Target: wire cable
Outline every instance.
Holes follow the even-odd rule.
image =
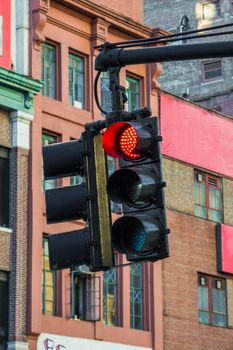
[[[214,30],[228,27],[233,26],[233,23],[229,23],[227,24],[221,25],[205,28],[179,33],[170,34],[148,38],[138,39],[128,41],[124,41],[112,43],[110,43],[112,46],[117,47],[119,46],[122,47],[129,44],[136,44],[133,46],[137,46],[140,43],[150,43],[154,41],[164,39],[173,38],[181,36],[182,38],[187,35],[192,34],[200,33],[202,32]],[[103,47],[103,45],[98,45],[93,48],[102,49]]]
[[[187,36],[184,38],[183,36],[179,38],[161,40],[157,40],[154,42],[150,42],[149,44],[154,44],[167,43],[179,41],[183,39],[187,40],[194,39],[199,39],[209,37],[218,36],[222,35],[233,34],[233,31],[227,31],[225,32],[215,33],[211,33],[200,35]],[[116,48],[123,48],[121,49],[133,47],[136,45],[134,44],[130,44],[128,45],[124,45],[123,47],[119,46]],[[141,43],[136,46],[148,46],[148,44],[149,43]]]
[[[96,104],[98,108],[102,113],[106,115],[107,113],[106,111],[102,109],[99,101],[98,94],[98,82],[100,75],[102,72],[103,71],[98,71],[98,72],[95,78],[94,85],[94,95],[96,103]]]

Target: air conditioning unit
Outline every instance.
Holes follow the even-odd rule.
[[[94,273],[90,271],[90,268],[86,265],[81,265],[77,267],[73,270],[73,272],[78,273],[82,275],[94,275]]]

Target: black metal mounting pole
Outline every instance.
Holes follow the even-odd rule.
[[[97,57],[95,63],[95,69],[105,71],[109,69],[109,67],[122,67],[126,65],[139,64],[174,61],[208,58],[225,57],[233,57],[233,41],[223,41],[225,42],[205,43],[195,44],[177,45],[162,47],[154,47],[130,49],[115,48],[110,46],[106,50],[102,50]]]

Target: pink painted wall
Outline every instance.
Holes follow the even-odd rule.
[[[222,116],[180,99],[165,93],[161,93],[160,100],[161,136],[163,136],[162,149],[162,153],[167,156],[213,171],[226,176],[233,177],[233,120]]]
[[[2,27],[0,30],[0,36],[2,40],[2,44],[0,48],[0,66],[1,66],[7,69],[10,69],[11,65],[11,57],[10,53],[11,41],[11,1],[9,0],[3,0],[5,1],[0,1],[0,15],[2,23]]]

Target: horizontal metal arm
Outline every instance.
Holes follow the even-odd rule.
[[[104,48],[97,57],[95,63],[95,69],[105,71],[110,67],[121,67],[127,65],[161,62],[188,60],[210,58],[230,57],[233,56],[233,41],[226,41],[224,42],[208,43],[175,45],[163,47],[152,47],[146,48],[126,49],[108,48]]]

